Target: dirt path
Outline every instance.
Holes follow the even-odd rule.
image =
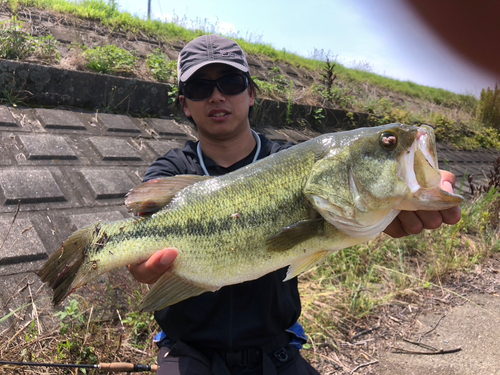
[[[473,374],[482,375],[500,374],[500,299],[497,294],[473,294],[466,297],[468,300],[451,307],[441,309],[444,311],[429,312],[417,317],[412,332],[407,336],[413,341],[429,345],[437,349],[450,350],[461,348],[457,353],[433,355],[397,354],[387,350],[379,355],[379,363],[374,373],[383,375],[388,374],[427,375],[431,374],[450,375],[469,375]],[[402,340],[397,340],[394,346],[412,351],[427,352],[425,348],[416,346]]]
[[[491,375],[500,374],[500,254],[495,254],[492,258],[477,266],[475,270],[457,274],[443,282],[442,288],[437,287],[412,291],[383,308],[378,315],[362,323],[363,327],[351,327],[345,335],[345,341],[339,341],[316,350],[316,356],[313,362],[322,375],[374,374],[381,375]],[[426,345],[444,353],[429,355],[430,350],[422,345]],[[397,349],[404,349],[405,353],[396,353]],[[421,346],[415,345],[407,341],[421,344]]]

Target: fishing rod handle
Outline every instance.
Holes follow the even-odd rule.
[[[129,363],[124,363],[117,362],[113,363],[99,363],[99,370],[104,370],[110,372],[144,372],[142,371],[156,372],[158,365],[140,365]]]

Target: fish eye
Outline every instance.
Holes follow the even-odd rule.
[[[398,138],[396,134],[392,132],[385,132],[381,134],[380,141],[381,146],[388,150],[392,151],[393,150],[397,147],[398,143]]]

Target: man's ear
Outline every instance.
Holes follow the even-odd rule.
[[[255,103],[256,94],[255,89],[249,89],[248,91],[250,99],[249,106],[253,106]]]
[[[187,117],[192,117],[189,109],[187,105],[187,100],[186,102],[185,96],[181,95],[179,97],[179,101],[186,116]]]

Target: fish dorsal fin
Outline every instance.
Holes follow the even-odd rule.
[[[209,291],[214,292],[218,289],[209,289],[195,284],[172,272],[167,271],[166,273],[161,276],[141,302],[139,307],[140,311],[156,311],[177,303],[189,298],[196,296]]]
[[[301,273],[306,271],[312,267],[316,264],[328,257],[331,251],[321,251],[323,252],[318,252],[304,258],[300,258],[291,263],[287,271],[286,277],[283,281],[287,281],[297,276]]]
[[[201,181],[214,178],[209,176],[185,175],[177,175],[179,176],[168,177],[151,180],[141,184],[131,190],[127,195],[125,201],[126,206],[133,214],[142,213],[151,214],[158,211],[168,204],[178,192],[189,186]]]
[[[324,228],[325,220],[321,217],[316,219],[303,220],[295,223],[290,226],[281,229],[278,233],[267,239],[266,243],[270,251],[285,251],[313,237],[324,234]]]

